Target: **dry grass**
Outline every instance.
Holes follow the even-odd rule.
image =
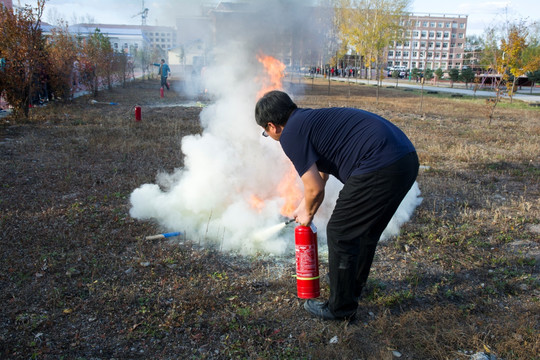
[[[0,357],[12,359],[167,359],[190,358],[391,359],[394,349],[408,359],[468,359],[471,353],[488,350],[502,359],[539,359],[539,314],[540,141],[540,111],[517,102],[500,104],[489,126],[485,100],[424,95],[423,111],[419,109],[420,93],[382,87],[378,104],[373,85],[332,84],[328,95],[328,82],[308,80],[299,101],[305,107],[342,106],[360,107],[380,114],[399,125],[416,144],[423,167],[418,179],[424,200],[400,236],[379,246],[370,281],[359,307],[359,319],[354,323],[328,323],[308,318],[296,296],[290,259],[245,258],[198,248],[186,238],[179,244],[144,241],[142,236],[158,232],[156,225],[129,218],[127,196],[142,183],[154,182],[156,174],[183,165],[178,143],[183,135],[200,132],[198,107],[167,107],[187,99],[172,91],[159,100],[157,81],[139,82],[101,95],[105,100],[119,102],[118,106],[88,104],[87,99],[78,99],[74,104],[33,109],[32,124],[12,125],[1,129],[0,140],[2,194],[0,201],[0,299],[4,307],[0,317]],[[133,122],[133,106],[143,104],[143,122]],[[290,87],[300,91],[297,79]],[[323,285],[322,296],[328,296],[328,288]]]

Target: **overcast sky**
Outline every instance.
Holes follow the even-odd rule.
[[[455,0],[451,1],[431,0],[413,0],[411,11],[416,13],[449,14],[457,14],[468,15],[468,27],[467,34],[482,34],[486,27],[498,22],[512,21],[518,19],[526,19],[530,21],[540,21],[540,0]],[[118,24],[141,24],[141,17],[136,15],[142,11],[142,0],[46,0],[44,21],[55,23],[55,19],[62,18],[70,23],[85,21],[90,17],[97,23]],[[144,4],[149,10],[147,21],[147,25],[154,25],[175,26],[175,18],[193,15],[198,15],[199,3],[215,3],[220,1],[214,0],[145,0]],[[37,0],[13,0],[14,4],[20,3],[35,6]]]

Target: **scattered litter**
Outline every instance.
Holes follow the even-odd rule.
[[[90,100],[90,104],[97,104],[114,105],[118,105],[118,103],[112,102],[101,102],[94,100]]]
[[[331,338],[329,342],[330,344],[334,344],[338,343],[338,336],[333,336],[335,337]]]
[[[146,267],[150,266],[150,262],[141,262],[140,265],[144,267]]]
[[[430,170],[430,166],[424,165],[420,165],[419,168],[421,170]]]
[[[399,358],[403,355],[398,351],[394,350],[395,351],[392,351],[393,356]]]
[[[470,357],[470,360],[497,360],[497,359],[494,355],[490,354],[487,354],[483,352],[479,352],[474,354]]]

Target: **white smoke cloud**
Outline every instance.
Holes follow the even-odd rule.
[[[265,77],[262,65],[255,58],[260,49],[252,43],[235,38],[215,49],[213,65],[209,66],[204,73],[205,87],[216,100],[201,111],[200,120],[203,130],[202,134],[186,136],[181,140],[181,149],[184,155],[184,166],[171,173],[160,173],[155,184],[145,184],[134,190],[130,197],[131,206],[130,215],[136,219],[156,221],[165,231],[183,231],[188,239],[201,244],[211,244],[225,251],[237,251],[243,254],[254,254],[260,252],[274,254],[293,253],[294,241],[293,225],[286,227],[280,212],[285,200],[279,196],[277,189],[279,182],[291,171],[291,164],[284,154],[279,143],[260,135],[262,130],[254,121],[254,109],[261,83],[257,80]],[[326,198],[314,220],[318,228],[319,243],[324,244],[326,223],[330,216],[342,184],[333,178],[327,183]],[[401,224],[409,219],[410,215],[419,203],[419,192],[417,184],[411,191],[392,221],[386,236],[397,233]],[[261,207],[253,207],[252,196],[265,200]],[[257,39],[252,31],[249,39]]]

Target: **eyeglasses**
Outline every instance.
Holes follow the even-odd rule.
[[[268,126],[268,123],[265,128],[264,129],[264,130],[261,135],[264,137],[268,137],[269,135],[266,131],[266,130]]]

